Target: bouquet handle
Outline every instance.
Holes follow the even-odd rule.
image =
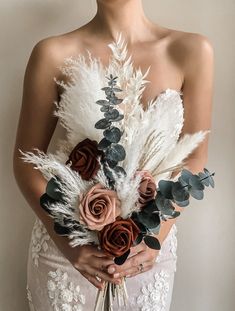
[[[105,285],[103,290],[98,290],[96,298],[95,306],[94,311],[113,311],[113,302],[117,297],[117,302],[119,307],[127,306],[128,295],[125,281],[124,277],[121,284],[119,285],[114,284],[110,282],[105,282]]]

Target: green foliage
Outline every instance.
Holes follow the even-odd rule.
[[[144,241],[146,245],[150,248],[157,250],[160,250],[161,248],[159,241],[156,237],[148,235],[147,234],[144,238]]]
[[[176,182],[165,180],[160,181],[158,186],[159,186],[156,199],[158,207],[161,211],[166,213],[166,206],[170,203],[165,200],[167,199],[171,200],[178,205],[182,207],[189,205],[189,200],[190,194],[194,198],[198,200],[203,199],[205,186],[209,186],[214,187],[214,182],[213,177],[215,173],[211,173],[204,167],[204,172],[200,172],[197,174],[193,174],[189,170],[183,169],[180,176]]]
[[[63,194],[61,190],[60,186],[58,182],[58,178],[56,177],[52,177],[48,182],[46,188],[46,192],[48,196],[55,200],[63,200]]]
[[[160,249],[160,242],[152,235],[159,233],[161,225],[161,220],[166,221],[166,220],[175,218],[179,216],[180,212],[175,210],[173,202],[182,207],[189,205],[189,201],[190,195],[196,199],[200,200],[203,198],[205,186],[209,186],[214,187],[214,182],[213,177],[215,173],[210,173],[205,167],[203,172],[201,172],[197,175],[186,169],[182,170],[181,174],[177,181],[174,182],[170,180],[163,180],[159,181],[158,186],[157,193],[154,200],[152,200],[145,205],[139,212],[134,212],[131,216],[140,229],[141,231],[133,245],[139,244],[143,240],[148,247],[156,249]]]
[[[115,93],[123,91],[120,88],[116,87],[117,80],[118,79],[111,74],[107,77],[108,81],[108,85],[102,88],[106,95],[106,100],[97,100],[96,103],[101,106],[100,111],[104,113],[104,117],[95,123],[95,128],[104,130],[103,133],[104,136],[98,144],[98,149],[102,150],[104,154],[104,158],[102,160],[104,166],[104,170],[105,174],[109,181],[109,186],[112,188],[115,182],[115,177],[112,172],[112,170],[116,173],[126,175],[125,171],[122,167],[118,166],[118,162],[125,160],[126,154],[125,150],[119,142],[123,133],[121,132],[119,128],[112,125],[113,122],[121,121],[125,117],[114,107],[119,104],[124,100],[118,98]]]
[[[120,265],[122,265],[126,260],[130,253],[130,248],[129,250],[122,255],[122,256],[117,257],[116,256],[114,260],[115,264]]]

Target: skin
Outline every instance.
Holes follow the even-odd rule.
[[[208,38],[204,35],[169,29],[152,22],[146,17],[140,0],[97,0],[97,13],[91,21],[79,28],[67,33],[42,39],[33,47],[25,72],[21,111],[19,119],[13,159],[13,167],[16,180],[23,194],[31,207],[44,224],[49,234],[59,249],[75,268],[97,288],[103,288],[104,281],[108,281],[118,284],[123,276],[131,277],[141,272],[138,265],[143,264],[143,272],[152,268],[159,251],[150,249],[143,243],[131,248],[131,255],[122,266],[117,266],[113,263],[113,259],[108,257],[100,250],[92,246],[70,247],[68,238],[55,235],[52,220],[39,205],[39,198],[44,193],[46,182],[39,172],[21,160],[18,148],[22,150],[29,150],[36,147],[46,152],[58,120],[52,115],[54,107],[53,102],[59,100],[62,91],[58,85],[54,82],[53,77],[66,81],[66,77],[60,72],[59,68],[65,57],[76,56],[79,52],[86,56],[87,48],[107,66],[111,52],[107,44],[115,39],[116,31],[122,31],[125,36],[128,50],[132,54],[135,68],[140,67],[144,72],[151,64],[151,68],[147,79],[152,82],[147,84],[142,97],[142,104],[144,108],[148,101],[156,96],[167,88],[183,91],[183,96],[185,120],[181,135],[211,128],[213,81],[213,71],[214,61],[213,48]],[[187,158],[187,168],[194,173],[199,173],[206,166],[208,155],[208,135],[201,145]],[[162,245],[176,219],[172,219],[162,223],[160,232],[157,236]],[[184,210],[175,204],[176,210]],[[173,177],[179,172],[174,172]],[[100,279],[96,279],[97,274]]]

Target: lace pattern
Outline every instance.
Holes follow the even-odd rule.
[[[51,301],[51,305],[54,311],[80,311],[84,310],[83,306],[85,303],[85,295],[81,294],[79,285],[75,286],[73,282],[69,281],[69,278],[67,272],[63,272],[60,268],[54,271],[49,271],[48,276],[48,280],[47,285],[48,295]]]
[[[169,290],[170,287],[169,282],[170,275],[167,271],[163,270],[161,270],[161,271],[154,274],[154,282],[150,283],[149,284],[142,287],[142,292],[137,299],[137,304],[140,308],[141,311],[165,311],[167,297]]]
[[[33,305],[32,296],[31,292],[27,283],[26,288],[27,298],[29,305],[30,311],[35,311],[35,309]]]
[[[45,227],[39,218],[36,218],[36,219],[35,223],[33,227],[31,240],[32,244],[31,253],[32,251],[32,259],[36,267],[37,266],[38,268],[39,261],[39,257],[42,252],[46,253],[48,249],[48,243],[47,243],[50,239],[50,237]]]
[[[174,271],[176,271],[177,252],[177,238],[176,236],[177,232],[177,228],[175,224],[173,224],[169,233],[165,240],[163,245],[159,252],[159,255],[157,256],[156,263],[160,263],[162,261],[167,259],[168,256],[169,258],[169,253],[172,255],[175,263],[175,266]]]

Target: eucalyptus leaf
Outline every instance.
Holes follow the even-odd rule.
[[[158,193],[156,197],[156,199],[155,201],[158,208],[158,210],[160,210],[162,214],[167,215],[171,215],[173,213],[174,209],[173,205],[172,204],[170,199],[166,199],[161,193]]]
[[[112,123],[104,118],[102,119],[101,119],[95,123],[95,128],[100,129],[104,129],[108,128],[111,124]]]
[[[108,159],[106,160],[110,168],[114,168],[118,163],[118,161],[113,161]]]
[[[198,200],[202,200],[204,196],[204,194],[203,190],[201,190],[189,189],[189,191],[192,197],[193,197]]]
[[[189,200],[181,201],[174,200],[175,203],[181,207],[185,207],[189,205]]]
[[[112,127],[112,128],[105,130],[103,133],[106,139],[110,141],[110,142],[117,143],[119,142],[122,134],[119,128],[115,127]]]
[[[109,111],[104,113],[104,117],[108,120],[111,119],[109,120],[116,119],[119,115],[119,111],[117,109],[113,109]]]
[[[144,209],[145,213],[152,214],[154,212],[158,211],[158,210],[155,200],[152,200],[148,202],[147,203],[144,207]]]
[[[156,196],[155,198],[155,202],[158,210],[161,211],[164,207],[165,202],[165,198],[164,197],[160,191],[158,191]]]
[[[124,115],[122,114],[118,114],[120,115],[115,118],[110,120],[113,122],[117,122],[123,119],[124,117]]]
[[[112,88],[110,87],[102,87],[101,90],[106,91],[112,90]]]
[[[105,106],[109,106],[111,104],[106,100],[98,100],[95,102],[99,105]]]
[[[148,229],[152,229],[157,227],[160,223],[160,217],[159,213],[155,213],[149,214],[143,210],[137,214],[137,218],[139,222],[143,224]]]
[[[161,246],[158,239],[153,236],[146,235],[144,238],[144,241],[147,246],[152,249],[159,250],[161,249]]]
[[[172,215],[173,218],[175,218],[179,216],[181,214],[180,211],[174,211]]]
[[[48,182],[46,187],[46,191],[47,195],[54,199],[55,200],[63,200],[63,194],[60,187],[59,182],[58,184],[57,179],[56,177],[52,177]]]
[[[125,150],[122,145],[118,144],[112,144],[111,147],[107,149],[106,154],[107,159],[114,161],[121,161],[125,159],[126,154]]]
[[[198,175],[200,178],[201,179],[206,177],[207,175],[203,172],[199,172]]]
[[[115,91],[116,92],[122,92],[122,89],[116,87],[112,89]]]
[[[188,182],[185,181],[182,177],[181,175],[178,179],[178,180],[183,187],[184,187],[188,186]]]
[[[173,186],[172,187],[172,193],[174,200],[180,201],[184,201],[188,199],[189,198],[189,194],[187,190],[184,188],[182,186],[180,182],[174,182]]]
[[[120,166],[117,166],[113,168],[113,169],[117,175],[121,177],[122,176],[126,176],[126,173],[124,169]]]
[[[110,105],[115,105],[115,104],[118,99],[118,97],[114,94],[116,93],[110,93],[112,94],[108,95],[107,99],[108,98],[110,102]]]
[[[47,193],[44,193],[44,194],[40,196],[40,205],[48,214],[52,215],[52,213],[50,209],[49,210],[48,205],[50,206],[50,204],[52,204],[58,201],[56,200],[55,200],[49,196],[48,197]]]
[[[104,89],[106,95],[109,96],[112,94],[114,94],[111,87],[106,87],[105,91]]]
[[[133,242],[133,246],[135,246],[141,243],[143,239],[143,234],[141,233],[139,233],[135,241]]]
[[[208,178],[206,178],[207,176],[205,173],[201,172],[200,171],[198,175],[201,181],[205,186],[209,186],[210,184]]]
[[[149,229],[148,230],[150,233],[157,234],[160,232],[161,225],[159,224],[157,227]]]
[[[111,73],[108,78],[108,79],[112,80],[116,80],[117,78],[117,76],[114,77]]]
[[[107,147],[111,145],[111,142],[105,138],[101,138],[103,139],[98,143],[97,148],[100,150],[106,149]]]
[[[115,181],[114,174],[113,176],[112,169],[111,170],[105,167],[103,169],[106,177],[108,177],[111,181]]]
[[[67,236],[71,233],[71,229],[69,229],[69,228],[62,225],[56,221],[54,223],[54,231],[59,235],[63,236]]]
[[[144,235],[146,234],[148,229],[147,229],[145,225],[140,222],[139,222],[138,218],[138,214],[137,212],[133,212],[131,216],[131,218],[137,225],[139,229],[140,229],[142,234]]]
[[[171,199],[173,198],[172,193],[172,188],[174,184],[174,182],[172,181],[164,180],[160,180],[158,184],[159,189],[165,198]]]
[[[112,104],[115,105],[119,105],[123,100],[124,99],[115,98],[112,100]]]
[[[208,178],[209,183],[213,189],[215,185],[214,186],[214,181],[212,176],[216,173],[211,174],[208,169],[204,168],[204,171]]]
[[[165,215],[170,216],[172,216],[174,212],[174,209],[172,205],[172,208],[170,208],[166,206],[160,211]]]
[[[122,255],[122,256],[117,257],[116,256],[114,260],[115,264],[120,265],[122,265],[126,260],[130,253],[130,248],[129,250]]]
[[[100,109],[101,112],[105,112],[109,111],[110,106],[102,106]]]
[[[195,191],[196,190],[203,190],[205,188],[203,184],[200,180],[200,178],[196,175],[194,175],[189,178],[189,183]]]
[[[189,179],[192,175],[193,176],[192,172],[186,169],[183,169],[180,176],[180,179],[184,181],[185,182],[187,183],[185,184],[189,184]]]

